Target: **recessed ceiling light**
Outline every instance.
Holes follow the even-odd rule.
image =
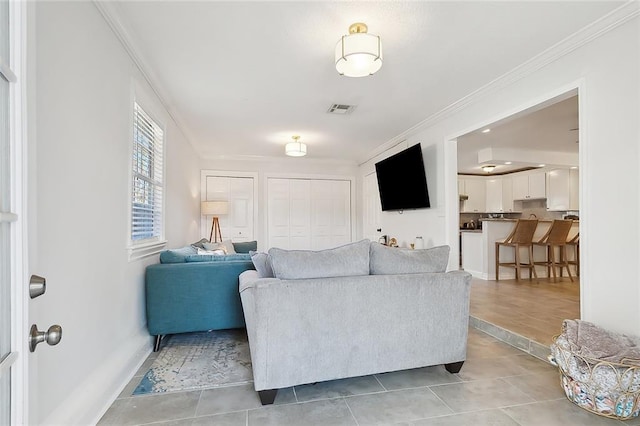
[[[576,166],[573,166],[569,168],[573,169],[578,169],[578,167]]]
[[[511,161],[507,161],[503,164],[507,165],[511,165],[513,163]]]
[[[544,167],[547,165],[545,164],[539,164],[538,167]]]
[[[487,129],[482,130],[482,133],[488,133],[492,130],[489,128],[485,128]]]

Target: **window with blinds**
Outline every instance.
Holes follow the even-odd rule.
[[[133,141],[132,164],[131,219],[131,229],[130,236],[132,245],[151,243],[163,239],[163,148],[164,142],[162,128],[142,109],[138,103],[134,102]]]

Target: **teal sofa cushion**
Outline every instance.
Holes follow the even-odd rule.
[[[183,263],[186,261],[186,257],[193,255],[197,255],[197,249],[190,245],[181,248],[165,250],[160,253],[160,262],[163,264],[179,263]]]
[[[187,263],[204,262],[211,262],[234,261],[250,261],[251,259],[250,255],[242,253],[243,254],[219,255],[193,255],[187,256],[185,260]]]
[[[251,251],[257,251],[257,241],[249,241],[247,242],[241,242],[233,243],[234,248],[236,253],[248,253]]]

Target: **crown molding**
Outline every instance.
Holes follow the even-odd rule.
[[[202,161],[223,161],[227,162],[231,161],[254,162],[267,162],[271,163],[278,162],[282,163],[299,162],[303,162],[309,164],[328,164],[345,166],[356,167],[360,165],[354,160],[328,158],[293,157],[281,156],[270,156],[248,155],[206,155],[202,157]]]
[[[528,76],[609,32],[622,25],[634,18],[640,16],[640,0],[630,0],[619,7],[576,32],[506,73],[428,117],[390,140],[381,145],[370,153],[367,158],[358,163],[363,164],[367,162],[405,140],[417,132],[433,125],[453,115],[490,94],[514,83]]]
[[[177,110],[171,107],[170,96],[163,90],[158,78],[139,48],[131,41],[135,39],[132,35],[133,30],[129,28],[121,17],[120,2],[107,0],[101,1],[97,0],[93,0],[93,3],[99,11],[122,45],[160,102],[194,151],[201,157],[201,153],[193,143],[193,135],[189,132],[184,120]]]

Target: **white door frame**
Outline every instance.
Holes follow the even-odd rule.
[[[27,338],[28,320],[27,218],[26,201],[27,188],[26,111],[26,2],[9,2],[9,57],[1,60],[0,77],[9,81],[9,162],[10,166],[9,203],[9,212],[0,213],[1,221],[10,223],[10,273],[11,351],[1,364],[0,372],[9,373],[11,382],[10,395],[11,425],[28,424],[28,382],[27,378],[28,364]]]

